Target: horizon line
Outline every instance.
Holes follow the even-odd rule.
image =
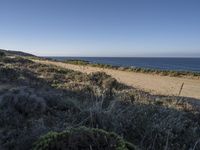
[[[79,58],[77,57],[82,58],[87,58],[85,57],[90,58],[95,58],[93,57],[98,58],[200,58],[200,56],[194,57],[196,56],[187,56],[189,57],[181,56],[42,56],[37,55],[35,56],[44,57],[66,57],[77,58],[75,57]]]
[[[163,55],[159,56],[138,56],[140,55],[136,56],[94,56],[96,55],[92,56],[73,56],[67,55],[69,56],[65,55],[61,56],[57,55],[43,55],[35,54],[31,52],[27,52],[26,50],[18,50],[8,49],[4,49],[0,48],[0,50],[11,51],[21,52],[30,54],[40,57],[89,57],[104,58],[200,58],[200,53],[199,55],[198,53],[199,56],[161,56]]]

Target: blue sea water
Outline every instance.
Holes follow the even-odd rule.
[[[88,61],[92,63],[109,64],[114,66],[133,67],[149,68],[152,69],[166,70],[185,71],[200,72],[200,58],[150,58],[132,57],[51,57],[51,58],[62,61],[67,60],[74,60],[72,59],[79,60],[83,60]]]

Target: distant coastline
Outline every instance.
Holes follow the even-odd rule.
[[[77,71],[80,73],[90,74],[98,72],[103,72],[111,76],[117,80],[118,82],[122,83],[131,87],[134,87],[143,91],[148,92],[155,95],[178,96],[190,97],[195,98],[200,98],[200,88],[199,90],[200,82],[200,75],[189,72],[186,73],[173,71],[160,71],[156,70],[153,72],[146,70],[139,69],[135,71],[136,70],[128,68],[120,67],[113,67],[109,65],[97,64],[91,64],[87,61],[73,60],[62,62],[63,61],[58,61],[51,59],[40,59],[36,58],[31,60],[35,62],[46,65],[50,65],[55,66],[66,69]]]
[[[199,80],[200,74],[200,58],[145,58],[131,57],[125,58],[113,57],[115,58],[109,57],[46,57],[56,61],[60,61],[71,64],[80,65],[88,65],[94,67],[107,68],[126,71],[132,71],[136,72],[145,73],[157,74],[165,76],[183,77],[187,77],[198,78]],[[150,65],[146,63],[150,62]],[[135,63],[132,66],[131,63]]]

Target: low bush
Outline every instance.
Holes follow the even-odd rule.
[[[21,114],[27,117],[38,115],[39,115],[45,112],[46,110],[46,104],[42,98],[30,96],[15,95],[10,94],[5,96],[4,96],[1,101],[0,106],[1,109],[10,110],[12,110],[14,114],[16,112]]]
[[[0,81],[5,81],[3,82],[8,81],[6,82],[10,81],[13,81],[17,79],[20,75],[16,70],[11,68],[5,67],[0,67]]]
[[[96,72],[91,74],[90,73],[89,78],[90,82],[94,85],[102,86],[103,85],[103,81],[106,79],[107,79],[112,77],[103,72]]]
[[[97,72],[93,73],[89,75],[89,79],[92,85],[96,85],[103,88],[104,89],[108,89],[106,90],[110,89],[110,90],[114,89],[119,90],[128,89],[129,87],[121,83],[120,83],[115,79],[103,72]]]
[[[4,57],[5,55],[5,53],[0,51],[0,57]]]
[[[78,65],[88,65],[89,63],[89,61],[79,60],[65,60],[67,61],[63,61],[66,63]]]
[[[91,129],[83,127],[78,127],[80,128],[72,128],[60,133],[56,132],[51,132],[44,136],[39,139],[35,144],[33,150],[84,150],[93,150],[91,149],[98,150],[136,150],[135,146],[125,141],[120,137],[113,133],[110,133],[100,129],[95,129],[93,128]]]

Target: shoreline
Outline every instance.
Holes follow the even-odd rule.
[[[63,60],[63,61],[55,59],[47,58],[47,60],[49,60],[57,62],[61,62],[69,64],[78,65],[88,66],[101,68],[117,70],[123,71],[134,72],[150,74],[154,74],[162,76],[178,77],[187,78],[196,79],[200,79],[200,72],[190,71],[186,71],[168,70],[164,70],[148,68],[138,67],[132,66],[128,67],[118,66],[114,66],[109,64],[93,63],[89,61],[75,59],[69,60]]]
[[[125,84],[152,94],[170,96],[178,96],[194,98],[200,99],[200,80],[198,79],[182,77],[160,76],[162,75],[156,74],[144,73],[131,71],[117,70],[106,68],[95,67],[87,65],[83,65],[71,64],[64,62],[48,60],[43,60],[33,59],[35,62],[43,64],[53,65],[67,69],[78,71],[89,74],[95,72],[104,72],[109,75],[110,75],[116,79],[120,82]]]

